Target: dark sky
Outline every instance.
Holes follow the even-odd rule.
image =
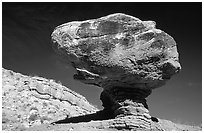
[[[51,40],[50,36],[54,28],[59,25],[67,22],[79,20],[84,20],[101,17],[113,13],[123,13],[134,16],[143,20],[151,20],[156,21],[158,29],[165,31],[173,37],[177,43],[178,50],[182,69],[180,73],[172,77],[172,78],[165,86],[155,89],[152,94],[147,99],[151,115],[161,118],[166,119],[185,124],[200,125],[202,120],[202,37],[202,3],[138,3],[133,3],[3,3],[2,10],[2,63],[3,67],[18,72],[28,75],[36,75],[60,81],[64,85],[87,98],[89,102],[102,109],[99,97],[102,89],[94,86],[85,85],[77,81],[73,80],[74,69],[61,62],[59,58],[54,52],[51,47]]]

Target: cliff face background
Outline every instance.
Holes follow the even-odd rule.
[[[29,75],[37,75],[42,77],[55,79],[64,85],[82,95],[86,97],[90,103],[92,103],[102,109],[99,97],[102,89],[93,86],[85,85],[77,81],[73,80],[74,69],[62,63],[59,58],[54,52],[51,47],[51,40],[50,36],[55,27],[66,22],[78,20],[84,20],[101,17],[110,14],[119,12],[131,15],[139,18],[142,20],[153,20],[157,22],[157,28],[161,29],[168,33],[176,40],[181,64],[182,70],[179,74],[174,76],[162,89],[156,89],[148,99],[148,103],[150,110],[152,116],[163,118],[177,122],[188,124],[200,125],[202,120],[202,67],[201,63],[202,55],[202,39],[201,41],[202,30],[201,3],[3,3],[2,16],[2,66],[5,68]]]

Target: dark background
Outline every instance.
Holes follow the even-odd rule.
[[[61,24],[71,21],[92,19],[115,13],[123,13],[134,16],[143,20],[151,20],[156,21],[158,30],[160,29],[168,33],[176,40],[182,69],[180,73],[176,75],[164,86],[154,90],[152,94],[148,98],[148,102],[151,115],[161,118],[171,120],[175,122],[186,124],[200,125],[202,121],[202,37],[202,3],[129,3],[48,3],[7,3],[3,2],[2,11],[2,64],[4,68],[8,69],[28,75],[36,75],[62,82],[62,84],[82,95],[86,97],[90,103],[91,103],[102,109],[99,97],[102,89],[97,87],[82,84],[78,81],[73,80],[74,69],[62,63],[59,58],[54,52],[51,47],[51,40],[50,36],[55,27]]]

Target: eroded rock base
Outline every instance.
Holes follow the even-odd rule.
[[[137,130],[146,131],[159,131],[163,130],[160,125],[159,123],[154,122],[150,119],[147,119],[142,116],[125,116],[123,117],[118,117],[120,118],[106,120],[100,121],[95,121],[85,122],[75,123],[63,124],[49,125],[45,125],[41,127],[42,129],[39,128],[39,130],[53,130],[54,127],[54,130],[58,130],[62,131],[65,125],[67,127],[66,130],[132,130],[139,131]],[[28,130],[36,130],[35,128],[31,128]],[[59,128],[56,128],[57,127]]]
[[[73,123],[53,124],[45,124],[40,126],[34,127],[28,129],[26,130],[33,131],[45,131],[49,130],[56,131],[197,131],[201,130],[201,127],[195,126],[190,126],[186,125],[176,124],[170,121],[166,120],[159,119],[158,122],[153,121],[150,119],[144,119],[144,117],[136,116],[125,116],[123,117],[116,118],[114,119],[102,120],[98,120],[86,122]]]
[[[145,98],[151,94],[151,90],[145,89],[147,90],[135,88],[131,88],[113,87],[114,88],[104,89],[104,90],[101,94],[100,100],[101,99],[103,104],[104,110],[108,110],[113,113],[112,114],[115,119],[110,120],[111,124],[109,122],[110,126],[107,128],[112,128],[122,130],[161,130],[161,128],[160,128],[154,124],[149,113],[148,106]],[[152,129],[152,125],[154,128],[156,129]]]
[[[106,89],[101,93],[101,97],[100,98],[103,104],[104,109],[112,111],[113,114],[115,118],[121,117],[129,115],[136,116],[145,117],[143,118],[149,119],[152,117],[149,115],[148,106],[146,102],[146,97],[151,94],[151,90],[144,90],[140,89],[128,88],[115,87],[110,89]]]

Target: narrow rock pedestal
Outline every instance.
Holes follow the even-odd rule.
[[[112,112],[113,118],[110,125],[113,125],[108,128],[114,128],[120,130],[143,130],[141,131],[148,130],[162,130],[159,125],[153,121],[152,122],[152,117],[150,116],[147,103],[145,98],[149,96],[151,93],[151,89],[147,90],[135,88],[134,88],[112,87],[114,88],[104,89],[104,90],[101,94],[100,98],[103,104],[104,110],[109,110],[109,112]]]
[[[148,107],[147,103],[145,98],[151,94],[151,90],[144,90],[140,89],[128,88],[115,87],[111,89],[104,89],[104,90],[101,94],[100,98],[103,104],[101,105],[103,106],[105,110],[111,110],[115,118],[129,115],[138,116],[143,116],[147,118],[151,118],[149,114]]]

